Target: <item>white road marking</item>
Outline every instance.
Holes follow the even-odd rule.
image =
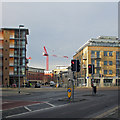
[[[50,106],[54,107],[56,106],[50,103],[46,102],[46,104],[50,105]]]
[[[2,102],[2,104],[11,103],[13,102]]]
[[[8,109],[4,109],[3,111],[7,110],[11,110],[22,107],[24,106],[19,106],[17,107],[16,107]],[[25,106],[30,106],[40,104],[44,104],[42,103],[36,103],[38,104],[35,103],[33,104],[27,105]]]
[[[107,115],[108,115],[120,107],[117,106],[113,108],[95,117],[96,118],[101,118]]]
[[[26,106],[24,106],[25,109],[29,111],[33,111],[30,109]]]
[[[9,118],[17,116],[25,115],[26,114],[30,114],[36,112],[40,112],[40,111],[52,109],[65,106],[70,105],[68,104],[63,104],[65,105],[61,105],[53,107],[45,108],[37,110],[27,112],[18,114],[13,115],[4,117],[7,118]]]
[[[40,103],[38,103],[27,105],[26,104],[27,107],[40,104],[43,104],[44,102]]]

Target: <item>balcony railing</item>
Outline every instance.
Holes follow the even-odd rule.
[[[10,39],[14,39],[14,35],[10,35]]]
[[[12,53],[8,56],[13,57],[14,57],[14,53]]]
[[[14,66],[14,63],[9,63],[9,66]]]
[[[87,56],[83,56],[83,60],[87,60]]]
[[[19,48],[19,45],[15,45],[15,48]],[[25,46],[20,46],[20,48],[25,48]]]
[[[94,74],[94,77],[101,77],[101,74]]]
[[[14,75],[14,72],[9,72],[9,75]]]
[[[95,55],[91,55],[91,59],[101,59],[101,58],[100,54],[99,56]]]
[[[85,69],[86,69],[86,65],[82,65],[82,68]]]
[[[99,64],[95,64],[95,66],[93,67],[97,68],[101,68],[101,65]]]
[[[120,69],[120,65],[119,65],[115,67],[117,68],[115,69]]]
[[[14,44],[9,44],[11,45],[8,47],[13,48],[15,47]]]

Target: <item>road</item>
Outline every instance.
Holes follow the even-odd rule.
[[[27,89],[23,89],[20,95],[17,93],[17,89],[15,89],[3,90],[3,95],[2,110],[3,110],[2,114],[3,118],[94,118],[105,117],[107,111],[111,110],[117,107],[118,105],[118,92],[120,92],[116,89],[99,89],[96,95],[92,95],[92,89],[88,88],[79,89],[75,89],[75,97],[74,101],[68,101],[67,96],[67,89],[61,88],[56,88],[58,89],[52,88],[41,88],[33,89],[29,88]]]

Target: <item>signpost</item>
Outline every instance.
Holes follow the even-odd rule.
[[[71,95],[72,89],[70,88],[68,88],[67,90],[69,101],[71,97]]]

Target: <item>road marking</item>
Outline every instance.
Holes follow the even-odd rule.
[[[9,108],[11,109],[5,109],[1,111],[11,110],[22,107],[24,106],[17,106],[19,107]],[[40,104],[44,104],[42,103],[32,103],[34,104],[27,105],[25,106],[30,106]]]
[[[24,106],[25,109],[29,111],[33,111],[30,109],[26,106]]]
[[[48,102],[45,103],[53,107],[54,107],[56,106]]]
[[[118,105],[117,107],[113,107],[115,108],[109,110],[105,112],[100,115],[99,115],[94,118],[100,118],[105,117],[105,116],[110,114],[112,112],[119,108]]]
[[[30,106],[41,104],[45,103],[43,101],[42,103],[38,103],[27,105],[26,104],[27,107]]]
[[[70,105],[68,104],[63,104],[65,105],[61,105],[53,107],[45,108],[37,110],[27,112],[18,114],[7,116],[4,118],[9,118],[19,116],[32,113],[37,112],[43,111],[46,110],[52,109],[65,106]]]
[[[2,102],[2,104],[11,103],[13,102]]]

